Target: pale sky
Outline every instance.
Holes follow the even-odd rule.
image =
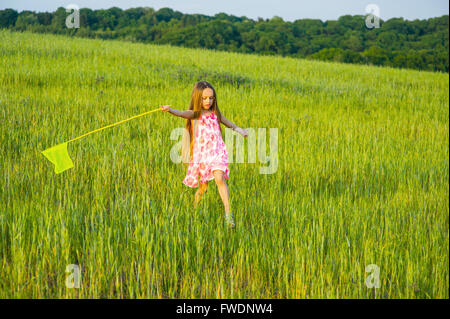
[[[361,0],[317,0],[313,1],[307,0],[225,0],[210,0],[206,1],[196,0],[120,0],[116,1],[104,0],[69,0],[65,1],[53,0],[41,0],[37,1],[27,0],[0,0],[0,9],[11,8],[18,11],[27,10],[40,12],[47,11],[54,11],[59,7],[66,7],[70,4],[76,4],[79,8],[106,9],[115,6],[124,9],[135,7],[150,7],[156,10],[165,7],[188,14],[198,13],[211,16],[221,12],[240,17],[245,16],[256,21],[260,17],[265,19],[280,16],[286,21],[293,21],[306,18],[326,20],[335,20],[341,16],[348,14],[353,15],[366,15],[366,5],[375,4],[379,7],[379,15],[384,21],[394,17],[402,17],[407,20],[422,19],[441,16],[449,13],[449,4],[447,0],[371,0],[367,1]]]

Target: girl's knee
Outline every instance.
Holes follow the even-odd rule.
[[[213,176],[214,174],[215,181],[218,186],[225,184],[225,179],[223,171],[219,170],[215,170],[214,172],[213,170]]]

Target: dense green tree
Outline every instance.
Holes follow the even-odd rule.
[[[64,29],[65,30],[67,29],[66,24],[66,19],[68,15],[65,8],[61,7],[59,7],[55,12],[53,15],[52,22],[52,29],[57,33],[62,33]]]
[[[388,58],[386,50],[376,46],[372,46],[367,50],[365,50],[362,54],[367,60],[370,64],[378,65],[382,65],[386,63],[388,60]]]
[[[0,28],[7,28],[14,27],[19,14],[18,13],[18,12],[12,9],[6,9],[4,10],[0,10]]]
[[[30,11],[22,11],[19,15],[17,19],[15,24],[15,28],[18,30],[32,30],[33,26],[35,26],[39,24],[38,18],[37,17],[35,13]]]
[[[160,8],[155,14],[156,18],[158,22],[162,22],[163,21],[168,22],[172,19],[181,19],[182,15],[182,13],[175,11],[170,8]]]
[[[81,10],[80,8],[80,28],[84,28],[82,29],[88,28],[92,30],[98,30],[99,26],[98,25],[99,20],[95,12],[90,9],[86,8],[82,8]]]
[[[44,25],[50,25],[52,20],[52,14],[47,12],[41,12],[36,14],[38,21],[39,24]]]

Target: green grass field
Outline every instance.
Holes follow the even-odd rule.
[[[113,41],[106,41],[0,30],[0,298],[449,298],[449,75],[445,74],[250,55]],[[216,88],[219,107],[228,119],[243,128],[278,128],[278,171],[270,175],[259,174],[260,163],[230,163],[229,189],[237,230],[225,230],[223,205],[213,180],[196,211],[193,207],[195,190],[181,184],[187,170],[170,160],[170,150],[177,141],[169,139],[172,129],[185,126],[185,120],[160,111],[92,135],[68,145],[75,167],[57,176],[40,151],[98,128],[168,104],[177,109],[188,109],[192,90],[196,80],[207,80]],[[66,288],[66,266],[77,263],[81,270],[80,288]],[[380,288],[366,287],[367,265],[378,265]]]

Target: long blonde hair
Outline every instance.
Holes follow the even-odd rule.
[[[219,127],[220,129],[221,117],[221,113],[218,107],[217,98],[216,92],[214,88],[209,82],[205,81],[198,81],[194,86],[190,103],[189,110],[194,110],[194,119],[187,119],[183,135],[182,142],[182,162],[187,166],[192,159],[193,153],[193,143],[195,134],[196,126],[193,122],[199,119],[201,115],[203,90],[209,87],[213,92],[214,99],[212,104],[210,110],[214,112],[219,121]]]

